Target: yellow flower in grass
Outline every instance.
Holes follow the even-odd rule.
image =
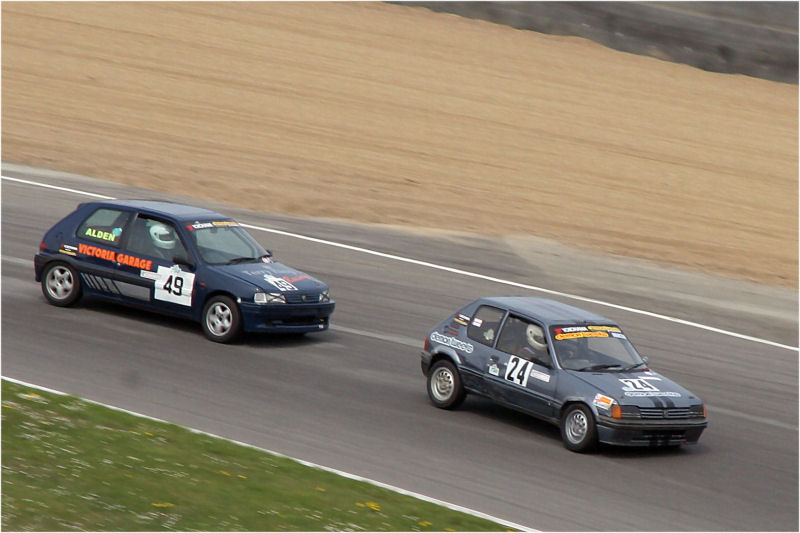
[[[321,492],[326,492],[326,489],[323,487],[316,487],[315,490]]]
[[[224,470],[221,470],[218,472],[226,476],[230,476],[232,475],[228,472]]]
[[[242,479],[247,479],[247,476],[246,475],[238,474],[238,477]]]
[[[429,521],[424,520],[419,522],[418,521],[418,525],[422,527],[428,527],[432,525],[433,525],[433,523]]]
[[[164,502],[162,503],[152,503],[153,506],[163,508],[167,508],[172,507],[175,505],[172,503],[168,502]]]
[[[380,505],[376,502],[369,501],[367,502],[356,502],[356,505],[360,507],[366,507],[374,511],[381,511],[381,509]]]

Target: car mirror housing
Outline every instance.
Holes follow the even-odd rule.
[[[187,267],[193,270],[195,266],[194,262],[186,256],[182,255],[177,255],[172,258],[172,262],[178,265],[182,265]]]

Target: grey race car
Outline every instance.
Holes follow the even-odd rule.
[[[563,442],[568,449],[578,452],[589,451],[599,442],[631,446],[673,446],[696,443],[707,424],[705,407],[702,401],[689,391],[647,367],[647,359],[640,356],[617,324],[599,315],[551,300],[531,297],[489,297],[476,300],[438,324],[426,337],[421,363],[430,399],[438,408],[449,409],[457,407],[469,392],[484,395],[503,405],[560,426]]]

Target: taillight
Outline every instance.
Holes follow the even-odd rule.
[[[46,244],[43,240],[40,245],[40,251],[44,251],[46,247]]]
[[[424,349],[426,352],[429,348],[429,339],[430,338],[426,337],[424,343]]]

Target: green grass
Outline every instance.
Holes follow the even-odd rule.
[[[118,531],[200,530],[205,531],[507,531],[499,524],[305,465],[292,460],[207,435],[194,433],[182,427],[141,418],[67,396],[55,395],[3,380],[2,391],[2,530],[37,531],[93,530]]]

